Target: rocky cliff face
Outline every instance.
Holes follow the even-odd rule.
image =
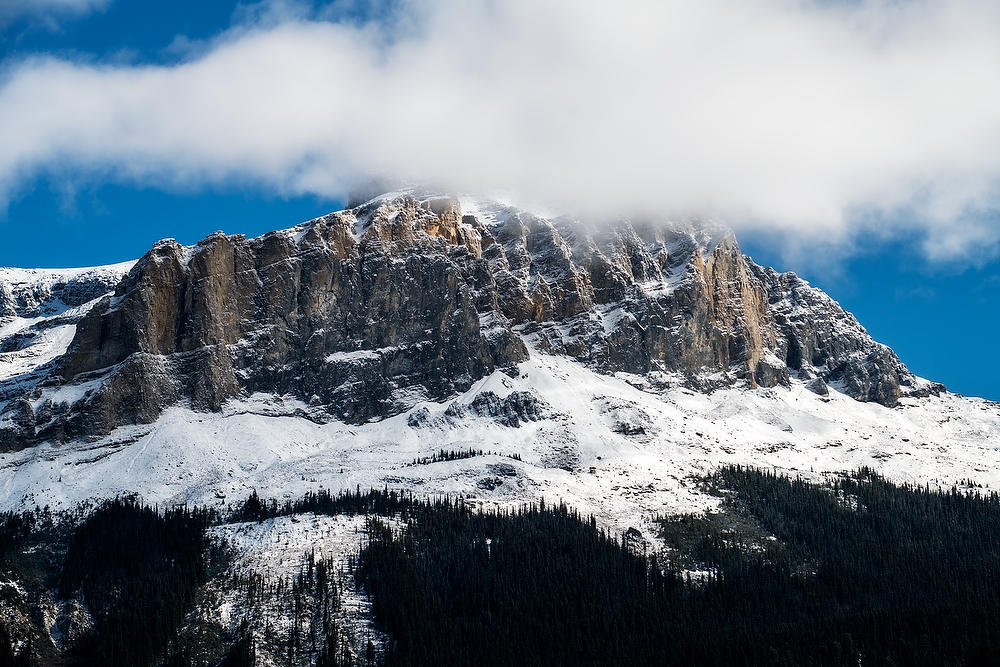
[[[420,400],[443,400],[497,369],[513,369],[531,353],[568,355],[603,371],[632,373],[651,386],[682,381],[702,389],[739,382],[758,387],[787,383],[791,374],[831,384],[859,400],[893,405],[904,392],[937,389],[918,382],[888,348],[873,341],[855,319],[828,297],[794,276],[759,267],[742,254],[732,233],[708,225],[619,220],[593,225],[577,220],[544,217],[498,203],[402,193],[384,196],[296,227],[252,239],[216,233],[190,248],[169,240],[158,243],[78,323],[72,343],[43,379],[20,396],[0,397],[0,448],[17,448],[37,441],[103,434],[122,424],[151,422],[169,405],[182,401],[202,410],[219,410],[228,399],[257,392],[295,396],[309,405],[312,418],[363,422],[404,411]]]

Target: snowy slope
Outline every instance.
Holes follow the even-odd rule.
[[[72,340],[79,320],[101,297],[111,292],[136,262],[131,261],[112,265],[70,269],[28,269],[0,267],[0,409],[5,401],[25,391],[40,379],[40,373],[46,365],[64,353]]]
[[[679,386],[665,390],[648,389],[637,376],[599,374],[570,359],[534,352],[515,378],[498,371],[449,403],[422,403],[405,414],[363,425],[313,422],[306,404],[262,394],[228,403],[220,415],[172,407],[153,425],[123,427],[99,441],[50,444],[0,456],[0,508],[40,505],[66,507],[90,498],[134,491],[152,502],[227,503],[244,497],[254,488],[266,497],[288,498],[316,489],[405,488],[421,494],[462,494],[477,504],[517,504],[539,498],[562,499],[618,530],[633,526],[646,530],[650,514],[710,507],[715,499],[700,493],[693,477],[724,463],[751,464],[811,476],[869,466],[896,480],[948,487],[968,478],[991,489],[1000,488],[1000,404],[951,394],[903,400],[898,408],[858,402],[833,390],[828,398],[816,395],[795,379],[790,388],[722,389],[706,395]],[[517,390],[535,395],[542,417],[513,427],[469,409],[476,397],[492,393],[500,399]],[[443,449],[482,449],[497,454],[415,466],[413,460]]]

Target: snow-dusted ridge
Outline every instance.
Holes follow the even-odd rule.
[[[77,323],[101,297],[111,292],[125,274],[136,264],[135,260],[105,266],[62,269],[32,269],[0,267],[0,412],[7,400],[33,386],[39,379],[39,372],[65,352],[75,333]]]

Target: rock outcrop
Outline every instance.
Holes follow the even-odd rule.
[[[201,410],[219,410],[228,399],[260,392],[296,397],[327,417],[358,423],[405,411],[419,400],[443,400],[499,368],[512,368],[533,350],[566,355],[604,371],[642,375],[656,382],[682,381],[703,389],[740,382],[753,386],[788,384],[791,373],[806,379],[818,378],[858,399],[892,405],[918,382],[889,349],[873,341],[850,314],[796,276],[761,268],[743,255],[731,231],[700,223],[673,224],[620,220],[594,225],[566,218],[552,219],[496,203],[410,194],[381,197],[290,229],[251,239],[217,232],[191,248],[169,240],[158,243],[79,321],[73,341],[47,378],[23,396],[0,403],[0,446],[17,447],[36,441],[105,434],[121,424],[153,422],[165,407],[181,401]],[[521,405],[497,404],[498,413],[531,419]]]

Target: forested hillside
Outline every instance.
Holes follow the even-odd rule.
[[[54,652],[41,628],[5,623],[0,630],[0,664],[60,664],[227,665],[405,665],[636,664],[729,665],[985,664],[1000,650],[1000,496],[894,485],[867,469],[840,477],[823,486],[754,469],[727,466],[701,482],[721,499],[717,513],[658,517],[661,544],[646,543],[635,531],[611,536],[564,504],[541,504],[494,512],[475,511],[459,498],[419,499],[389,490],[332,494],[321,492],[279,504],[256,496],[223,512],[180,507],[162,510],[125,499],[106,502],[75,521],[37,514],[5,515],[0,523],[0,550],[5,576],[25,587],[49,587],[60,600],[79,602],[90,622],[72,643]],[[366,538],[344,564],[304,553],[297,576],[280,580],[222,575],[233,548],[210,538],[210,525],[248,525],[306,516],[367,516]],[[233,629],[206,631],[210,618],[197,615],[215,578],[246,599],[245,616]],[[355,588],[371,601],[371,614],[388,641],[352,642],[338,615],[346,597]],[[290,626],[259,625],[260,600],[277,598],[294,611]],[[48,561],[26,557],[40,550],[51,555]]]

